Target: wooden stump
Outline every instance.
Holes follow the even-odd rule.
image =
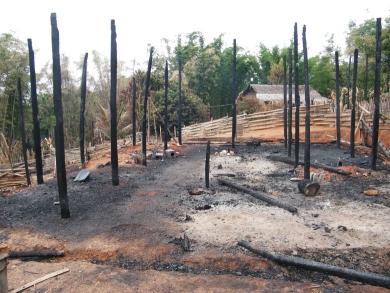
[[[303,179],[305,180],[301,180],[298,184],[298,187],[299,191],[307,196],[315,196],[318,192],[320,188],[320,186],[319,184],[307,179]]]

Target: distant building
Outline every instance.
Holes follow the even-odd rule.
[[[240,98],[251,96],[255,97],[262,102],[267,103],[284,103],[284,85],[267,85],[255,84],[251,84],[240,94]],[[309,85],[309,92],[311,104],[323,104],[328,102],[327,98],[323,97],[315,90]],[[300,85],[299,87],[300,103],[304,105],[305,103],[305,85]],[[293,106],[295,103],[295,90],[293,85],[292,96],[292,100]],[[289,96],[288,91],[288,86],[287,89],[287,101]]]

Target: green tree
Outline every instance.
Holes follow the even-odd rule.
[[[16,137],[20,138],[20,131],[18,109],[18,102],[17,81],[19,77],[21,78],[24,103],[26,106],[24,110],[27,111],[31,110],[27,107],[29,104],[29,86],[29,75],[27,44],[10,34],[1,34],[0,37],[0,115],[0,132],[4,133],[5,136],[9,141]],[[31,133],[31,122],[30,115],[25,114],[26,134]]]

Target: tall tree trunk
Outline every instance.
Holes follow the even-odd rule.
[[[290,49],[288,50],[289,56],[289,89],[288,108],[288,156],[291,157],[292,141],[292,66],[292,49]]]
[[[305,103],[306,107],[305,126],[305,142],[304,163],[304,179],[310,179],[310,99],[309,84],[308,61],[307,49],[306,36],[306,24],[303,27],[303,47],[304,61],[305,83]]]
[[[28,38],[29,58],[30,74],[31,94],[31,98],[33,118],[33,129],[34,147],[36,167],[37,180],[37,184],[43,184],[43,177],[42,156],[40,140],[40,126],[38,118],[38,114],[39,114],[37,97],[36,86],[35,60],[34,56],[34,52],[32,46],[32,40]]]
[[[136,83],[135,78],[133,75],[133,80],[132,97],[132,106],[133,104],[132,113],[132,121],[133,127],[132,131],[133,139],[133,146],[136,146],[136,133],[137,129],[136,124],[137,124],[136,119]]]
[[[232,98],[232,148],[235,149],[236,128],[237,120],[237,116],[236,118],[237,112],[237,108],[236,110],[237,102],[237,98],[236,87],[237,89],[236,80],[236,39],[234,39],[233,42],[233,69],[232,67],[233,73],[233,79]]]
[[[26,147],[25,128],[24,122],[23,107],[22,90],[20,76],[18,79],[17,89],[18,87],[19,104],[20,124],[21,135],[22,139],[22,148],[24,161],[26,176],[27,181],[27,185],[30,186],[31,185],[30,174],[28,164],[27,152]]]
[[[149,90],[150,78],[152,62],[153,48],[152,46],[150,49],[150,53],[148,65],[148,69],[146,79],[145,91],[144,100],[144,109],[142,125],[143,125],[142,146],[142,164],[147,167],[146,154],[146,146],[147,142],[146,141],[147,121],[147,115],[146,115],[148,103]]]
[[[84,118],[85,107],[86,93],[87,70],[87,65],[88,53],[85,53],[82,75],[81,88],[80,110],[80,115],[79,136],[80,155],[82,168],[84,169],[85,167],[84,142],[84,123],[85,116]]]
[[[112,178],[112,182],[113,186],[119,185],[118,162],[117,137],[117,109],[116,105],[117,83],[117,54],[116,31],[115,20],[111,20],[111,65],[111,77],[110,100],[110,114],[111,130],[111,156]]]
[[[297,23],[295,23],[294,30],[294,65],[295,87],[295,105],[296,109],[295,116],[295,167],[299,166],[298,165],[299,159],[299,117],[300,115],[299,110],[300,106],[299,85],[298,63],[298,40],[297,27]]]
[[[178,139],[179,145],[182,145],[182,94],[181,90],[182,82],[182,66],[181,59],[179,59],[179,73],[178,80],[178,101],[179,107],[178,120]]]
[[[164,143],[164,150],[167,150],[168,146],[166,145],[168,145],[167,140],[168,142],[168,125],[167,127],[168,121],[168,63],[166,60],[165,71],[165,82],[164,101]]]
[[[354,55],[353,76],[352,100],[351,119],[350,140],[350,155],[353,159],[355,156],[355,149],[354,151],[355,140],[354,135],[355,137],[355,129],[356,109],[356,82],[357,76],[358,56],[358,51],[356,48],[354,51]]]
[[[284,55],[283,57],[283,61],[284,71],[283,76],[284,94],[284,105],[283,109],[284,131],[284,145],[286,149],[287,147],[287,72],[286,55]]]
[[[375,61],[376,59],[375,74],[374,100],[373,130],[372,141],[372,153],[371,168],[376,171],[377,155],[378,144],[379,134],[379,127],[380,105],[380,82],[381,60],[381,41],[382,31],[381,22],[381,18],[377,18],[376,25],[376,54]]]
[[[336,77],[336,131],[337,147],[339,148],[341,147],[340,140],[341,142],[340,122],[340,87],[339,82],[340,78],[339,69],[339,54],[337,50],[335,53]]]
[[[68,204],[67,185],[66,176],[65,157],[64,140],[63,117],[62,99],[61,82],[61,69],[60,64],[59,41],[59,33],[57,25],[56,13],[51,13],[52,42],[53,68],[53,89],[54,111],[56,117],[55,134],[56,169],[59,197],[60,201],[61,217],[64,218],[70,218],[70,213]]]

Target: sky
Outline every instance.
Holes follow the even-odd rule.
[[[142,66],[146,66],[149,44],[161,52],[161,39],[166,38],[175,41],[180,33],[183,41],[188,33],[199,31],[203,33],[206,45],[223,33],[226,46],[231,46],[235,38],[238,45],[253,54],[258,54],[260,42],[270,48],[276,45],[280,47],[288,46],[293,36],[294,24],[297,23],[300,47],[302,43],[302,29],[305,24],[309,58],[320,53],[326,45],[330,35],[334,34],[335,45],[345,50],[345,37],[350,19],[359,24],[370,18],[382,18],[382,26],[385,19],[390,16],[390,2],[382,0],[329,0],[325,1],[303,0],[282,0],[274,1],[254,0],[226,1],[218,0],[198,0],[194,1],[176,0],[149,0],[127,1],[111,0],[107,1],[73,0],[21,0],[17,1],[2,1],[0,13],[0,33],[10,33],[25,42],[31,37],[35,54],[35,62],[37,71],[48,61],[52,61],[51,48],[51,33],[50,14],[56,13],[60,39],[60,53],[69,57],[72,62],[78,61],[88,52],[90,57],[93,49],[110,58],[111,20],[115,20],[117,36],[117,45],[118,59],[124,61],[130,66],[134,59]]]

